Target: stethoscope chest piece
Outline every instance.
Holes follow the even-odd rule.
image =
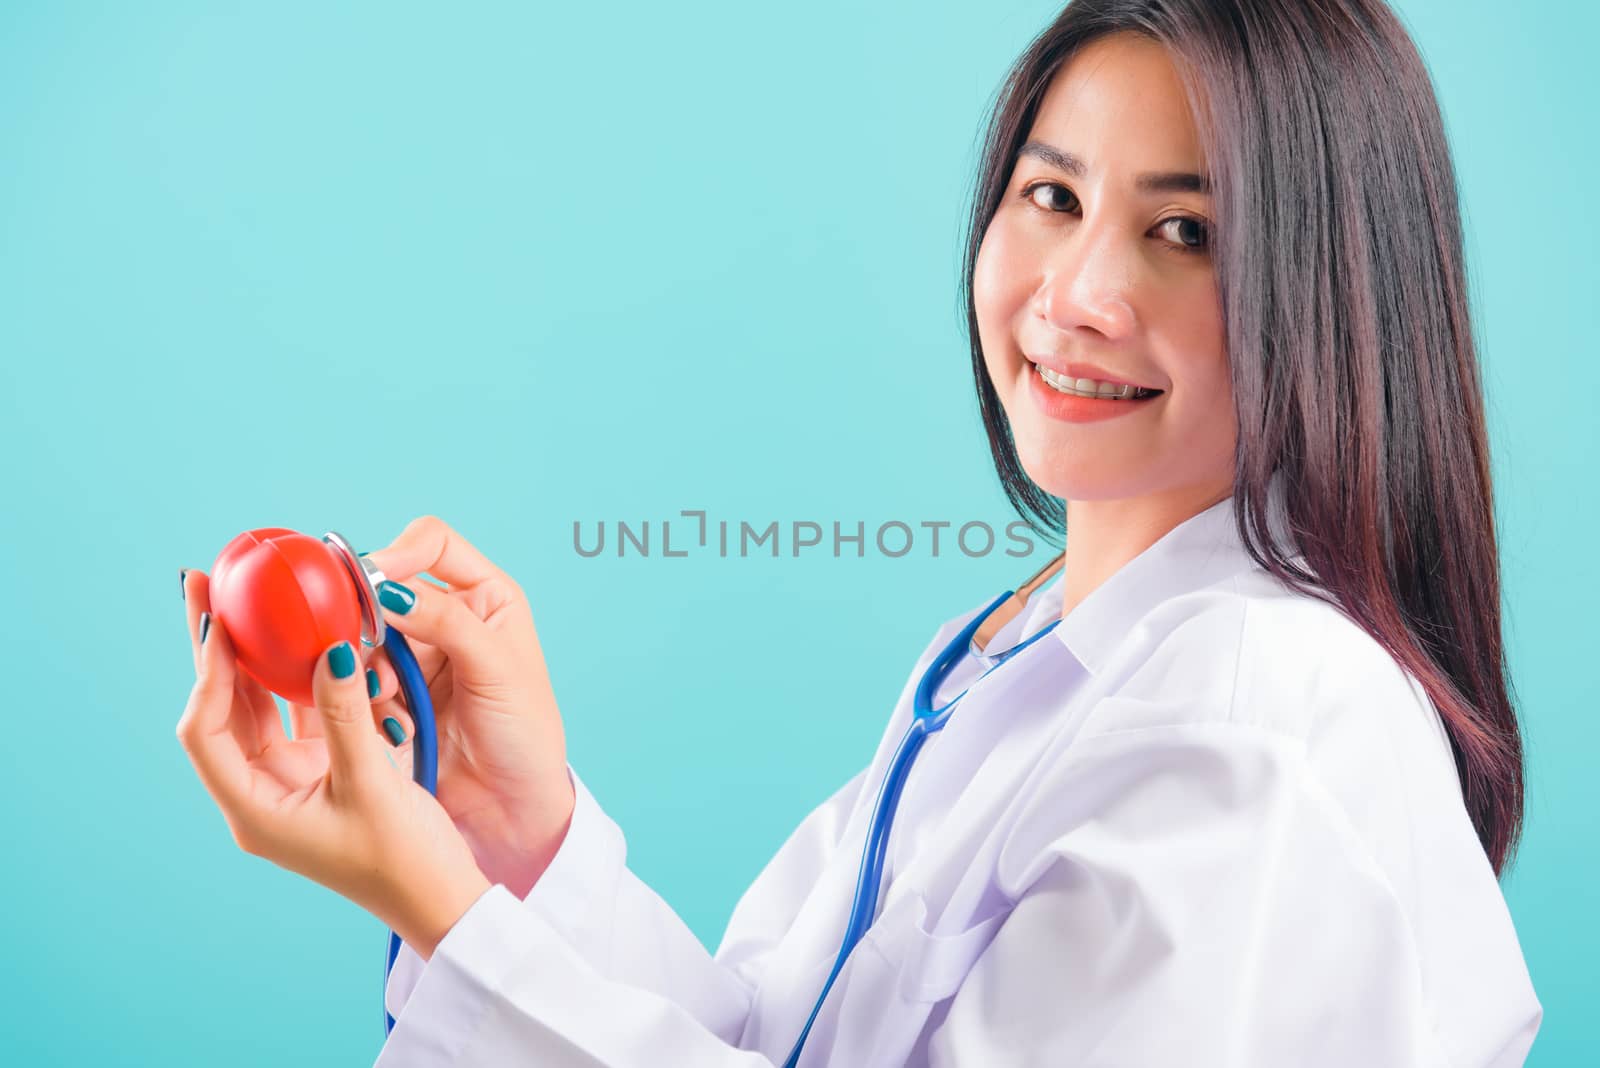
[[[385,578],[383,572],[363,556],[358,555],[347,540],[336,532],[328,531],[322,539],[345,568],[357,595],[361,617],[361,642],[370,649],[383,644],[386,634],[386,625],[379,606],[377,587]]]

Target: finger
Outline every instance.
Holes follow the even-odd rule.
[[[184,572],[183,587],[187,627],[191,642],[191,651],[194,668],[198,676],[200,661],[200,627],[202,614],[209,614],[209,577],[202,571],[195,569],[189,569]]]
[[[410,774],[411,747],[415,732],[415,722],[407,706],[395,672],[383,657],[374,657],[366,673],[369,698],[373,709],[374,727],[393,747],[389,754],[397,766]],[[320,715],[315,708],[289,703],[289,715],[294,739],[323,737]],[[402,740],[394,744],[391,731],[385,723],[385,719],[393,719]],[[441,669],[449,662],[440,654],[432,652]],[[379,678],[375,693],[371,679],[374,673]],[[428,678],[428,687],[432,688],[434,679]],[[417,655],[420,663],[424,657],[420,651]]]
[[[382,748],[387,744],[373,731],[372,710],[359,657],[350,641],[341,641],[329,647],[318,659],[313,676],[313,692],[328,752],[330,774],[334,784],[370,782],[374,775],[389,770]]]
[[[408,712],[396,701],[387,701],[380,705],[375,705],[373,711],[374,725],[384,739],[392,762],[409,776],[412,768],[412,747],[414,739],[414,722]]]
[[[391,714],[386,708],[401,708],[398,681],[391,668],[385,669],[383,657],[374,656],[365,673],[368,695],[374,711],[377,723],[381,724],[382,718]]]
[[[250,713],[249,720],[254,730],[254,747],[248,754],[253,757],[267,750],[270,746],[288,741],[282,715],[272,693],[237,667],[236,661],[235,691],[238,699],[244,702]],[[233,661],[231,645],[226,655]]]
[[[246,756],[253,757],[275,742],[287,740],[281,715],[271,693],[246,672],[238,670],[230,637],[221,644],[229,663],[234,669],[234,686],[250,712],[249,722],[236,725],[235,729],[245,733],[248,740]],[[208,631],[217,624],[210,611],[209,594],[209,576],[195,568],[184,572],[183,587],[194,661],[197,675],[199,670],[202,630]]]
[[[399,702],[399,707],[409,707],[404,703],[406,697],[399,677],[387,655],[388,649],[382,649],[383,655],[374,654],[367,669],[369,695],[375,708],[381,703]],[[407,643],[418,663],[431,699],[435,690],[436,682],[448,661],[444,654],[421,640]],[[374,685],[373,676],[377,679]]]
[[[394,699],[395,685],[394,670],[390,669],[386,679],[384,675],[384,658],[374,656],[370,666],[362,673],[366,683],[366,697],[377,709],[379,704]],[[298,705],[290,701],[290,727],[298,739],[318,739],[322,736],[322,717],[314,705]]]
[[[391,702],[397,689],[397,682],[390,667],[385,675],[384,657],[374,656],[364,672],[369,698],[375,710],[382,703]],[[289,717],[295,739],[323,736],[320,714],[314,706],[307,706],[289,702]]]
[[[375,720],[387,739],[390,735],[383,721],[391,717],[395,719],[402,735],[402,740],[392,754],[409,772],[410,748],[416,733],[416,718],[405,692],[397,686],[388,695],[381,694],[374,704]],[[430,681],[427,695],[433,712],[435,729],[441,731],[445,728],[449,715],[447,697],[442,705],[434,705],[435,694],[449,695],[451,679],[449,661],[445,660],[439,675],[440,681],[437,686]]]
[[[414,638],[439,650],[456,666],[459,680],[461,672],[480,679],[496,678],[501,672],[498,635],[460,599],[423,583],[412,586],[386,579],[379,586],[379,597],[386,625],[395,627],[407,638]]]
[[[399,701],[389,701],[374,707],[374,717],[376,729],[385,740],[386,754],[394,770],[409,779],[414,778],[414,722]],[[401,739],[397,744],[392,740],[395,735]]]
[[[176,727],[177,738],[193,764],[202,783],[232,824],[246,811],[250,775],[247,756],[232,711],[236,673],[227,636],[219,625],[212,625],[198,651],[197,678],[184,712]]]
[[[289,702],[288,707],[289,711],[290,727],[295,740],[323,737],[323,733],[320,716],[315,707]]]
[[[427,572],[453,587],[472,586],[490,579],[510,580],[507,576],[464,538],[437,516],[425,515],[413,520],[390,545],[365,555],[387,575],[403,581],[422,572]]]

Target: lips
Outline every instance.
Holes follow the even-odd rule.
[[[1044,374],[1050,372],[1036,366],[1028,376],[1028,394],[1039,413],[1049,420],[1078,424],[1093,424],[1114,421],[1143,419],[1138,413],[1149,412],[1161,404],[1162,394],[1155,392],[1131,398],[1092,397],[1077,395],[1059,390],[1045,381]]]
[[[1163,393],[1163,389],[1088,362],[1078,361],[1069,362],[1050,357],[1025,354],[1026,359],[1060,376],[1075,379],[1090,379],[1115,385],[1130,385],[1157,393]]]

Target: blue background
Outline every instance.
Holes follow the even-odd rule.
[[[251,526],[341,531],[364,550],[387,544],[414,515],[439,513],[519,579],[533,601],[577,766],[630,836],[630,862],[713,947],[735,899],[800,818],[868,759],[907,670],[938,622],[1026,576],[1032,562],[919,549],[904,558],[579,558],[572,523],[662,521],[694,507],[737,523],[1011,520],[991,471],[971,388],[958,294],[959,236],[987,105],[1008,65],[1057,9],[1047,2],[723,3],[606,5],[6,4],[0,11],[0,554],[10,590],[2,624],[12,680],[0,791],[6,864],[0,1027],[11,1063],[366,1064],[379,1048],[383,926],[348,902],[238,850],[172,734],[193,678],[177,576]],[[1592,54],[1600,23],[1588,2],[1512,18],[1500,3],[1414,0],[1400,5],[1436,77],[1459,167],[1495,450],[1511,666],[1528,732],[1528,829],[1520,864],[1503,882],[1546,1016],[1531,1064],[1594,1064],[1595,858],[1595,476],[1595,249]]]

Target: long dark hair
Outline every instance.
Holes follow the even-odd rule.
[[[998,476],[1015,509],[1041,534],[1065,532],[1064,506],[1025,475],[981,350],[973,292],[976,255],[1050,81],[1077,48],[1119,30],[1141,34],[1165,46],[1186,87],[1213,184],[1213,245],[1239,429],[1233,501],[1235,524],[1254,561],[1291,587],[1333,603],[1371,634],[1426,690],[1448,732],[1467,810],[1496,875],[1503,873],[1521,836],[1524,755],[1504,660],[1497,547],[1482,390],[1469,311],[1455,175],[1430,77],[1409,35],[1382,0],[1074,0],[1017,60],[999,91],[984,138],[962,276],[976,389]],[[1309,572],[1285,558],[1267,532],[1268,481],[1281,468],[1287,518]]]

